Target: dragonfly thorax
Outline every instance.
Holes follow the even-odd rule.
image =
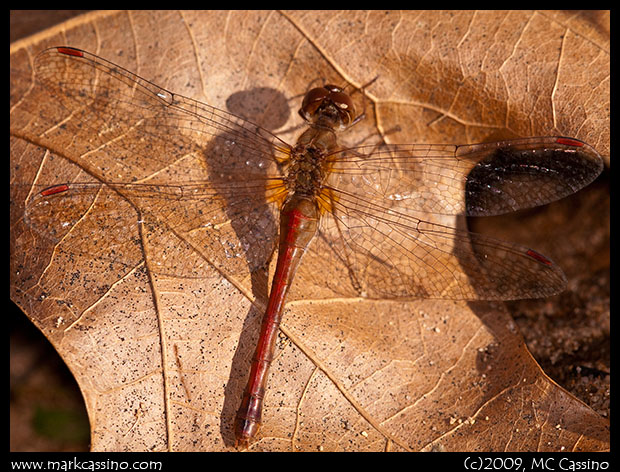
[[[299,137],[291,156],[291,163],[288,170],[287,179],[287,185],[289,192],[294,192],[301,195],[316,196],[320,193],[326,176],[328,155],[337,149],[337,142],[334,130],[312,126]]]
[[[287,180],[289,191],[299,195],[314,196],[319,194],[326,174],[324,168],[324,154],[313,148],[307,148],[304,152],[296,155],[289,169]]]

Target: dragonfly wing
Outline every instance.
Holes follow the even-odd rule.
[[[39,135],[50,143],[50,148],[58,151],[107,185],[108,189],[130,202],[134,212],[120,215],[115,227],[119,232],[143,219],[174,232],[207,258],[216,258],[217,265],[225,270],[232,270],[238,257],[247,255],[250,271],[263,266],[271,255],[277,232],[277,194],[283,191],[282,162],[289,158],[290,147],[268,131],[239,117],[191,99],[174,94],[122,68],[89,53],[71,48],[53,48],[42,52],[35,60],[35,72],[38,85],[55,99],[42,101],[37,122]],[[26,219],[34,229],[56,241],[88,214],[95,214],[90,205],[104,216],[120,212],[96,183],[74,183],[64,192],[45,195],[36,193],[28,205]],[[86,241],[81,249],[95,251]]]
[[[230,275],[246,274],[266,265],[271,258],[277,240],[278,222],[278,203],[257,199],[254,193],[220,196],[188,192],[188,188],[145,184],[70,183],[61,186],[58,192],[46,190],[37,193],[28,200],[25,211],[25,222],[34,230],[53,244],[58,251],[123,265],[130,268],[135,266],[135,257],[126,260],[121,249],[125,244],[140,249],[146,243],[143,239],[156,234],[162,243],[157,246],[163,254],[168,250],[165,243],[166,237],[175,248],[185,246],[185,251]],[[200,271],[198,265],[187,260],[162,255],[157,267],[159,273],[191,277]],[[118,250],[101,250],[104,245],[119,248]],[[136,231],[141,226],[142,238]]]
[[[311,266],[313,258],[328,257],[330,266],[348,276],[348,283],[332,288],[343,296],[359,296],[382,299],[438,298],[443,299],[497,299],[501,300],[550,296],[564,289],[566,281],[561,270],[551,261],[526,247],[497,240],[412,216],[386,207],[381,208],[372,202],[353,195],[338,192],[333,203],[333,212],[323,216],[321,231],[305,261]]]
[[[603,164],[600,155],[590,146],[573,138],[551,137],[537,137],[508,141],[468,145],[428,145],[424,144],[367,146],[343,150],[331,155],[329,186],[354,194],[359,194],[388,206],[397,206],[402,211],[409,211],[452,215],[485,216],[496,215],[544,204],[564,197],[587,185],[601,172]]]
[[[50,48],[40,53],[35,60],[35,80],[56,100],[41,104],[41,114],[47,116],[41,134],[58,140],[67,154],[78,158],[80,163],[99,170],[109,181],[140,180],[179,162],[192,153],[202,158],[202,167],[228,174],[241,171],[260,171],[264,174],[281,160],[288,157],[290,146],[265,129],[242,118],[189,98],[168,91],[112,63],[84,51],[70,48]],[[219,156],[219,162],[211,163],[212,156]]]

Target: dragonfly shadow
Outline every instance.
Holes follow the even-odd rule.
[[[530,372],[532,357],[522,355],[523,341],[518,329],[503,305],[502,300],[548,297],[562,291],[566,281],[561,269],[544,256],[524,246],[511,242],[498,240],[475,233],[462,233],[469,235],[468,240],[460,240],[461,248],[455,247],[454,251],[475,292],[481,301],[468,301],[467,305],[493,336],[493,340],[483,349],[477,349],[476,368],[485,380],[481,385],[482,398],[480,402],[485,404],[500,395],[505,386],[524,384],[523,372]],[[554,182],[542,180],[547,176],[533,172],[531,176],[542,181],[529,180],[521,167],[523,156],[515,156],[499,148],[495,152],[476,165],[469,173],[465,190],[467,214],[481,216],[489,209],[491,215],[511,214],[512,210],[508,206],[513,196],[518,202],[530,202],[530,208],[547,201],[537,202],[536,195],[546,186],[552,186]],[[534,169],[548,167],[546,160],[550,157],[557,159],[562,157],[540,152],[529,155],[528,164]],[[462,215],[457,218],[456,230],[468,231],[467,219]],[[497,169],[502,169],[504,178],[500,179]],[[520,190],[531,196],[521,197]]]
[[[290,110],[284,95],[274,89],[263,87],[235,93],[226,100],[228,111],[259,126],[253,127],[245,121],[243,127],[232,127],[230,131],[218,135],[211,146],[203,151],[210,180],[215,188],[225,189],[230,179],[234,179],[234,191],[223,191],[216,197],[222,199],[222,208],[228,220],[221,228],[229,224],[231,239],[222,242],[227,256],[245,262],[250,273],[251,292],[255,302],[246,315],[236,351],[234,355],[225,389],[224,401],[221,414],[221,434],[227,446],[235,443],[233,428],[234,420],[247,379],[254,349],[258,338],[260,324],[269,293],[269,265],[277,246],[279,220],[276,203],[268,201],[265,189],[269,182],[268,176],[274,174],[275,160],[264,139],[259,149],[254,143],[261,143],[259,127],[272,131],[282,127],[289,118]],[[228,148],[222,153],[222,146]]]

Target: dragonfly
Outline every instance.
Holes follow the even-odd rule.
[[[551,259],[528,247],[477,234],[433,220],[427,215],[492,216],[544,204],[570,195],[592,182],[602,170],[603,161],[594,148],[576,138],[551,136],[475,144],[379,144],[342,147],[337,136],[363,119],[344,87],[328,84],[307,91],[298,112],[307,125],[293,146],[258,124],[233,114],[167,90],[107,60],[77,48],[62,46],[44,50],[35,58],[35,77],[65,117],[45,133],[64,143],[65,154],[79,156],[80,165],[102,182],[61,182],[38,191],[26,206],[26,222],[54,241],[81,218],[93,197],[105,186],[126,199],[158,225],[186,239],[212,265],[231,277],[243,270],[253,272],[267,267],[277,251],[277,260],[258,341],[234,426],[237,447],[246,447],[258,437],[269,370],[287,296],[302,262],[316,268],[329,264],[342,280],[325,282],[337,296],[391,299],[503,300],[551,296],[565,289],[566,279],[562,271]],[[94,251],[87,241],[71,250]],[[128,224],[143,224],[127,218]]]

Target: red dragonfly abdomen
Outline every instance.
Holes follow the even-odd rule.
[[[317,231],[319,219],[319,210],[315,199],[309,196],[293,194],[283,207],[281,213],[278,259],[267,308],[262,322],[259,340],[252,362],[249,380],[235,422],[235,433],[237,446],[247,447],[250,441],[258,432],[261,423],[262,409],[268,373],[273,358],[274,350],[285,301],[289,288],[302,257]]]

